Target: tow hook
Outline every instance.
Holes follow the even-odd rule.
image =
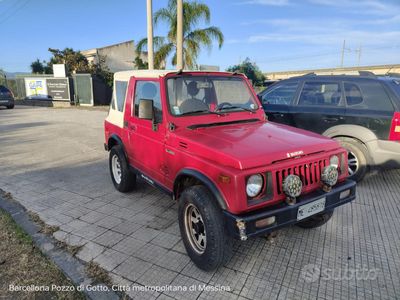
[[[286,199],[286,203],[291,206],[291,205],[295,205],[296,203],[296,198],[294,197],[287,196]]]
[[[236,221],[236,224],[239,231],[240,239],[240,240],[244,241],[248,238],[246,234],[246,226],[244,221],[239,219],[239,220]]]

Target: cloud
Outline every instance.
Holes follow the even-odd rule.
[[[347,12],[359,14],[359,13],[363,13],[379,15],[392,15],[400,13],[400,4],[392,4],[385,2],[377,0],[308,0],[309,3],[319,5],[335,7],[340,8],[347,11]]]
[[[290,0],[246,0],[248,1],[244,1],[237,3],[240,4],[254,4],[258,5],[275,6],[286,6],[290,4],[289,1]]]

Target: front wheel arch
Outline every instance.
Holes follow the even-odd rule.
[[[195,185],[201,185],[207,188],[213,195],[215,200],[221,209],[227,210],[227,204],[222,194],[212,180],[207,177],[207,176],[203,174],[198,171],[191,169],[185,169],[180,171],[175,180],[174,183],[173,193],[174,199],[179,199],[180,194],[182,193],[185,188]]]

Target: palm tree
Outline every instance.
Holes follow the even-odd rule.
[[[221,48],[224,40],[224,36],[218,27],[212,26],[202,29],[195,28],[201,21],[205,21],[208,25],[210,22],[210,11],[207,5],[195,1],[191,2],[183,2],[183,44],[184,67],[191,69],[195,67],[197,58],[202,47],[206,47],[211,52],[213,40],[217,40],[219,48]],[[168,56],[172,53],[172,65],[176,65],[177,58],[176,49],[177,17],[176,0],[169,0],[168,7],[159,9],[154,15],[154,23],[156,25],[163,21],[167,23],[169,27],[169,31],[167,37],[155,36],[153,39],[155,52],[154,57],[154,64],[157,69],[166,62]],[[147,37],[138,42],[136,49],[138,53],[141,53],[147,45]]]

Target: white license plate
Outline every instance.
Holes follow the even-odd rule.
[[[313,215],[321,212],[325,210],[325,205],[326,199],[325,197],[307,204],[303,205],[298,208],[297,219],[297,220],[301,220]]]

